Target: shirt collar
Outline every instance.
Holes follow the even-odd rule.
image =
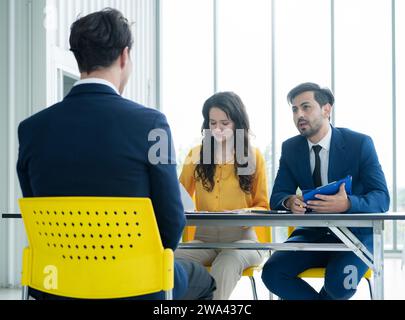
[[[307,139],[310,152],[311,151],[313,146],[318,145],[319,145],[324,149],[327,151],[329,151],[330,147],[332,134],[332,129],[330,125],[329,128],[327,135],[326,133],[326,135],[322,140],[315,144],[313,143],[308,139]]]
[[[98,84],[105,85],[111,88],[119,95],[121,95],[120,94],[117,88],[110,82],[104,79],[98,78],[86,78],[88,79],[83,79],[78,81],[73,85],[74,87],[79,85],[88,84]]]

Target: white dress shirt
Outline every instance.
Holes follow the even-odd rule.
[[[327,135],[319,142],[320,143],[314,144],[308,139],[308,143],[310,155],[310,159],[311,173],[315,172],[314,171],[315,165],[315,153],[313,149],[312,148],[313,146],[318,145],[322,147],[322,148],[319,154],[320,158],[321,166],[321,175],[322,185],[325,185],[329,183],[328,178],[329,155],[330,150],[330,146],[332,134],[332,131],[330,125],[329,128]]]
[[[332,130],[330,126],[328,132],[324,138],[318,143],[314,145],[308,138],[307,140],[309,148],[311,173],[313,173],[315,166],[315,151],[311,148],[315,145],[320,145],[322,148],[319,154],[321,163],[321,175],[322,185],[325,185],[329,183],[328,178],[329,155],[330,150],[330,146],[332,134]],[[292,196],[288,196],[282,202],[282,204],[287,210],[291,210],[286,205],[286,200]]]
[[[115,85],[108,81],[104,79],[98,78],[89,78],[87,79],[83,79],[78,81],[73,85],[74,87],[79,85],[86,84],[100,84],[105,85],[111,88],[119,95],[120,95],[119,91],[118,90],[115,86]]]

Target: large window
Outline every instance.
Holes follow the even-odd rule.
[[[271,140],[271,98],[272,94],[271,77],[271,20],[267,18],[271,13],[271,2],[267,0],[251,0],[247,6],[246,0],[217,0],[217,42],[217,91],[233,91],[240,96],[246,107],[250,119],[252,143],[262,151],[270,168],[271,161],[270,156]]]
[[[285,0],[274,2],[274,40],[275,64],[274,68],[275,86],[275,103],[273,112],[275,116],[275,135],[272,140],[274,144],[275,170],[273,174],[277,171],[281,154],[281,146],[282,142],[298,133],[293,121],[292,111],[287,101],[287,94],[295,86],[303,82],[314,82],[330,87],[331,79],[331,51],[330,47],[331,35],[330,10],[330,2],[322,0]],[[287,229],[277,227],[276,240],[281,241],[287,238]]]
[[[391,32],[391,2],[384,0],[341,0],[335,1],[336,31],[336,91],[336,125],[349,128],[366,134],[372,137],[377,150],[380,162],[384,170],[389,190],[392,196],[392,156],[393,152],[392,143],[393,139],[392,122],[392,88],[391,73],[392,69]],[[386,246],[392,245],[392,239],[391,232],[386,232]],[[392,223],[386,223],[386,229],[392,230]]]
[[[161,36],[162,42],[161,71],[161,109],[167,116],[172,130],[178,161],[181,165],[190,149],[200,143],[201,137],[200,131],[203,119],[201,112],[204,101],[214,93],[214,86],[213,82],[214,76],[213,63],[214,59],[213,24],[213,0],[171,0],[169,1],[161,1]]]
[[[274,111],[276,115],[276,134],[275,138],[276,152],[276,160],[281,156],[281,142],[299,133],[293,123],[292,112],[287,102],[287,94],[295,86],[303,82],[314,82],[331,87],[331,45],[330,1],[320,0],[284,0],[275,2],[275,10],[274,14],[275,22],[275,74],[276,102]]]
[[[405,149],[403,144],[405,136],[405,127],[402,121],[405,119],[405,94],[404,90],[405,86],[405,60],[402,58],[405,57],[405,1],[397,0],[396,3],[396,77],[397,81],[396,90],[396,112],[397,146],[396,150],[397,156],[396,166],[397,174],[397,209],[401,212],[405,212],[405,166],[403,165],[405,162]],[[403,249],[405,244],[405,222],[399,222],[397,230],[397,241],[399,249]]]
[[[278,166],[282,142],[297,133],[286,98],[288,91],[297,84],[308,81],[332,88],[337,98],[332,121],[337,127],[347,127],[371,136],[375,144],[379,158],[385,174],[392,201],[391,210],[405,211],[405,169],[401,165],[405,160],[405,150],[400,144],[405,137],[405,130],[400,121],[405,117],[405,93],[401,89],[405,84],[405,62],[399,58],[405,55],[405,5],[404,1],[371,0],[162,0],[162,109],[171,121],[180,162],[188,149],[200,141],[201,111],[204,100],[216,91],[233,91],[239,94],[246,105],[251,121],[252,130],[255,135],[254,143],[264,152],[268,165],[268,177],[273,178]],[[393,250],[401,249],[405,241],[405,224],[386,223],[386,249]],[[392,3],[396,4],[395,44],[393,41]],[[393,50],[396,46],[396,68],[393,69]],[[396,77],[396,97],[394,87],[394,69]]]

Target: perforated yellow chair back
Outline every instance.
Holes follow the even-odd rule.
[[[151,201],[146,198],[63,197],[59,198],[28,198],[20,199],[19,203],[30,246],[24,250],[23,259],[22,284],[47,293],[67,297],[90,299],[106,299],[130,297],[163,291],[169,294],[165,297],[170,298],[174,282],[174,260],[172,250],[163,248]]]

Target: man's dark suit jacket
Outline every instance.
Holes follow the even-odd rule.
[[[63,101],[32,116],[21,123],[18,130],[20,146],[17,167],[18,176],[24,197],[85,196],[128,197],[149,197],[152,201],[164,248],[176,249],[186,223],[177,178],[174,151],[161,152],[160,156],[165,157],[170,164],[162,164],[152,165],[147,158],[151,146],[157,141],[148,141],[149,133],[154,129],[162,129],[167,135],[170,148],[172,142],[170,129],[165,117],[161,112],[145,107],[123,98],[110,87],[100,84],[82,84],[73,88]],[[174,298],[182,296],[187,286],[186,275],[181,265],[175,264],[175,279]],[[147,296],[149,298],[163,298],[160,293]]]
[[[380,165],[372,139],[368,136],[343,128],[332,128],[332,134],[329,155],[328,182],[332,182],[341,179],[348,175],[352,175],[352,195],[348,196],[352,204],[347,213],[371,213],[386,212],[389,208],[389,195],[384,174]],[[314,189],[314,185],[310,165],[310,157],[307,139],[302,136],[296,136],[283,143],[279,169],[274,185],[270,202],[271,208],[284,210],[283,201],[287,197],[296,193],[297,188],[304,190]],[[317,231],[328,229],[310,228],[297,228],[293,233],[289,241],[315,241],[322,236],[322,232]],[[372,244],[371,228],[350,228],[354,234],[370,248]]]

